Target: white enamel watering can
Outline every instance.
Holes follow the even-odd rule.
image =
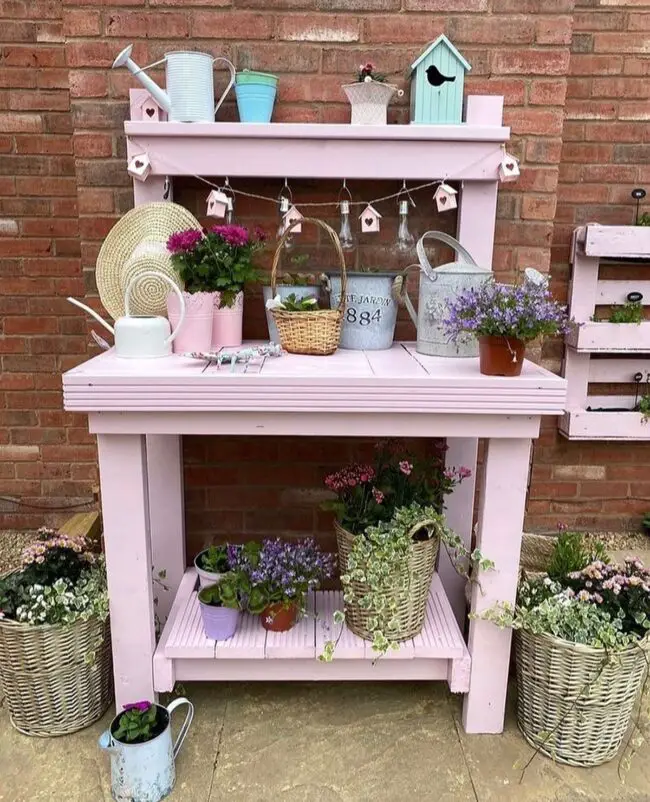
[[[227,58],[215,58],[206,53],[190,51],[181,51],[166,53],[163,59],[141,68],[130,58],[133,45],[128,45],[114,60],[112,68],[125,66],[151,94],[156,101],[167,112],[169,121],[188,122],[213,122],[217,111],[235,82],[235,67]],[[214,92],[213,65],[217,62],[224,62],[230,71],[230,81],[215,106]],[[166,65],[166,91],[162,90],[144,71],[163,63]]]
[[[171,792],[175,783],[175,761],[191,724],[194,711],[193,704],[184,698],[178,698],[166,707],[159,706],[159,716],[166,717],[166,726],[160,734],[151,740],[141,743],[125,743],[114,738],[112,732],[116,728],[118,716],[114,719],[109,727],[100,737],[98,743],[99,747],[111,756],[111,784],[112,798],[118,802],[159,802]],[[188,709],[182,726],[174,744],[171,735],[171,714],[180,705],[186,705]]]
[[[165,274],[155,271],[145,271],[134,276],[127,286],[125,294],[125,316],[118,319],[113,327],[92,309],[76,299],[68,297],[68,301],[84,310],[115,336],[115,353],[118,357],[139,359],[169,356],[172,352],[172,343],[184,322],[185,316],[185,303],[183,295],[174,281]],[[172,333],[168,319],[161,316],[139,316],[130,314],[130,297],[132,289],[144,277],[151,277],[163,279],[170,285],[179,297],[181,314],[177,325]]]
[[[416,247],[419,264],[410,266],[403,271],[401,293],[400,298],[404,303],[417,329],[417,352],[428,355],[446,357],[478,357],[478,343],[472,335],[463,336],[454,342],[450,341],[442,325],[447,315],[449,302],[466,290],[479,287],[483,283],[491,278],[493,272],[489,268],[478,266],[467,250],[453,237],[443,232],[430,231],[423,234]],[[426,238],[439,241],[452,247],[460,257],[458,261],[442,265],[436,268],[432,268],[425,251],[424,243]],[[414,308],[406,290],[406,282],[407,272],[413,269],[420,269],[418,312]]]

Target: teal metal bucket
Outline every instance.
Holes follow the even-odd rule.
[[[264,73],[247,72],[237,73],[235,89],[240,121],[247,123],[267,123],[271,120],[277,89],[278,77]]]

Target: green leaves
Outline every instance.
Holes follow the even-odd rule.
[[[142,743],[152,739],[157,722],[158,707],[154,704],[150,704],[146,710],[142,710],[136,707],[124,711],[120,716],[118,720],[118,725],[113,732],[113,737],[117,740],[128,743]]]

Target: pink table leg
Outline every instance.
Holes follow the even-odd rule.
[[[152,663],[155,645],[148,495],[146,463],[145,438],[139,435],[100,435],[98,441],[104,536],[110,607],[116,702],[118,711],[126,703],[147,699],[154,700],[153,671]]]
[[[182,450],[182,438],[177,435],[147,435],[146,440],[149,506],[153,571],[154,583],[155,610],[161,625],[166,621],[186,567],[183,495]]]
[[[515,602],[530,457],[531,440],[525,439],[490,439],[487,445],[481,494],[478,524],[478,546],[484,555],[495,562],[495,569],[478,574],[480,586],[473,584],[471,609],[474,614],[490,607],[496,602]],[[499,733],[503,730],[512,630],[498,628],[490,622],[471,620],[468,646],[471,656],[471,669],[470,690],[465,699],[463,713],[463,725],[467,733]]]

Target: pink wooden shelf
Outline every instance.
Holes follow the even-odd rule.
[[[342,594],[338,591],[316,592],[310,601],[310,613],[287,633],[266,633],[257,617],[242,614],[238,630],[232,640],[216,642],[204,635],[197,598],[195,569],[188,569],[181,584],[154,658],[154,680],[157,691],[170,691],[174,680],[192,679],[251,680],[302,679],[341,680],[414,678],[431,679],[446,678],[453,692],[467,692],[470,672],[470,656],[438,575],[433,578],[424,628],[420,635],[401,644],[399,650],[392,651],[375,663],[377,656],[369,644],[344,627],[333,663],[324,663],[318,660],[326,641],[337,637],[341,627],[332,620],[334,611],[343,609]]]
[[[632,323],[624,323],[620,324],[604,321],[583,323],[566,336],[566,344],[580,352],[603,353],[635,353],[650,352],[650,322],[636,324]],[[634,282],[630,282],[631,287]]]
[[[126,121],[125,126],[129,157],[147,152],[151,162],[151,175],[211,175],[310,178],[402,179],[439,178],[494,181],[502,156],[501,145],[509,139],[510,128],[478,122],[453,125],[412,125],[356,126],[337,124],[307,124],[285,123],[253,124],[231,123],[191,123]],[[490,116],[476,112],[477,117],[490,120]],[[488,101],[502,102],[502,98],[488,98]]]
[[[583,247],[585,255],[589,257],[650,259],[650,227],[638,226],[604,226],[596,224],[589,224],[583,230],[580,243]]]
[[[632,440],[637,441],[650,440],[650,423],[640,412],[626,411],[594,411],[586,409],[570,409],[561,417],[559,425],[560,432],[570,440]],[[588,396],[586,406],[594,408],[611,407],[631,409],[634,405],[633,396]],[[645,365],[646,372],[650,367],[650,362]]]

